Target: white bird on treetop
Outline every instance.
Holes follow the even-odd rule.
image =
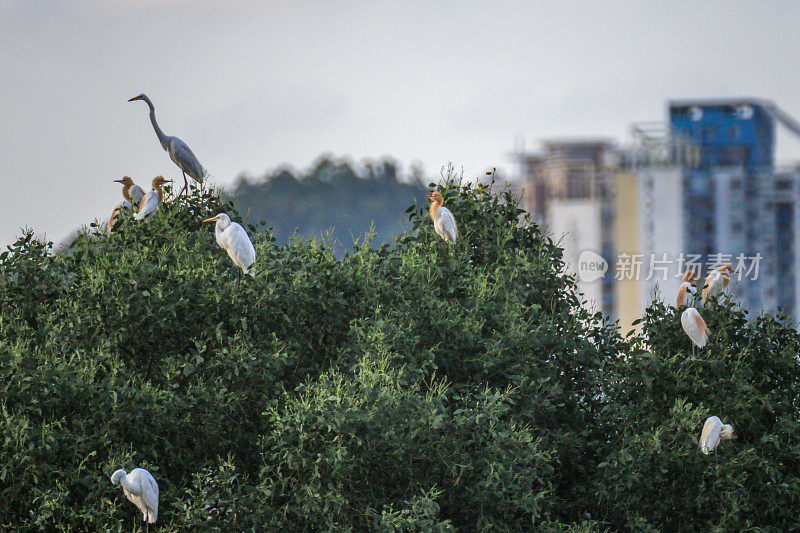
[[[152,180],[152,190],[146,193],[139,206],[139,211],[133,216],[137,220],[141,220],[149,217],[153,215],[163,201],[163,195],[162,184],[172,182],[172,180],[167,180],[162,176],[158,176]]]
[[[132,179],[128,176],[124,176],[123,178],[113,181],[115,182],[123,184],[122,194],[124,199],[134,205],[139,205],[145,194],[142,188],[134,183]]]
[[[702,348],[708,343],[709,330],[704,320],[695,307],[689,307],[681,314],[681,324],[683,329],[692,341],[692,354],[695,355],[695,344],[698,348]]]
[[[426,197],[431,198],[431,202],[429,210],[430,216],[434,224],[434,229],[446,242],[455,243],[458,235],[458,231],[455,219],[450,210],[443,206],[443,197],[437,190]]]
[[[699,442],[699,445],[703,453],[707,455],[717,447],[721,439],[730,439],[733,435],[734,430],[732,425],[728,424],[723,424],[720,418],[716,416],[712,416],[706,419]]]
[[[139,205],[145,194],[141,187],[135,184],[131,178],[126,176],[121,179],[112,181],[123,184],[122,194],[124,199],[119,203],[117,205],[113,211],[108,223],[108,230],[111,231],[117,214],[118,214],[121,209],[131,209],[134,207]]]
[[[146,469],[140,468],[136,468],[129,473],[122,469],[117,470],[112,474],[111,479],[112,484],[121,484],[125,495],[142,513],[148,532],[150,523],[155,523],[157,519],[158,509],[159,488],[153,476]]]
[[[690,297],[696,295],[696,288],[694,284],[694,272],[691,270],[687,270],[683,276],[681,285],[678,291],[676,307],[679,307],[683,305],[687,305]]]
[[[215,228],[215,238],[219,246],[226,250],[235,265],[242,269],[244,274],[248,274],[248,270],[255,260],[255,251],[249,236],[241,225],[231,221],[229,216],[225,213],[221,213],[213,217],[203,220],[203,222],[216,221]]]
[[[727,287],[730,281],[730,274],[739,272],[734,270],[731,264],[723,264],[722,266],[710,272],[705,281],[702,293],[702,302],[705,305],[709,297],[714,297],[719,296],[725,287]]]
[[[187,174],[201,184],[206,174],[206,172],[196,157],[188,146],[180,138],[165,135],[159,126],[155,118],[154,106],[148,97],[144,94],[141,94],[128,100],[130,102],[137,100],[143,100],[148,106],[150,110],[150,120],[160,143],[163,149],[168,152],[171,159],[182,171],[185,183],[184,188],[182,192],[187,190],[188,184],[186,177]]]

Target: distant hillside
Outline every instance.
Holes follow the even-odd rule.
[[[351,245],[354,237],[367,233],[373,221],[376,230],[375,244],[390,242],[401,232],[401,221],[408,218],[403,211],[416,201],[421,207],[426,201],[426,186],[418,175],[401,182],[395,163],[388,161],[364,165],[362,169],[355,170],[348,161],[334,161],[323,156],[308,174],[298,174],[286,169],[280,169],[254,180],[242,178],[226,194],[235,200],[238,210],[248,222],[253,223],[262,220],[271,225],[278,240],[283,242],[296,232],[303,238],[318,237],[332,229],[332,237],[346,247]]]

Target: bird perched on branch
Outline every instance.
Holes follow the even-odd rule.
[[[148,105],[150,110],[149,114],[151,122],[162,148],[167,151],[171,159],[182,171],[185,183],[184,189],[181,192],[186,191],[188,187],[187,174],[200,184],[206,175],[206,172],[196,157],[188,146],[180,138],[165,135],[158,125],[155,116],[154,106],[148,97],[144,94],[141,94],[128,100],[128,102],[138,100],[142,100]]]
[[[144,192],[141,187],[135,184],[131,178],[126,176],[121,179],[112,181],[123,184],[122,194],[124,199],[114,209],[108,223],[108,229],[110,232],[113,227],[116,217],[120,210],[125,209],[132,209],[138,206],[144,196]]]
[[[158,485],[150,472],[142,468],[136,468],[129,473],[122,469],[117,470],[112,474],[111,479],[112,484],[121,484],[125,495],[142,513],[148,532],[149,530],[149,524],[156,522],[158,513],[158,506],[159,490]]]
[[[720,418],[716,416],[712,416],[706,419],[699,442],[699,445],[703,453],[707,455],[717,447],[721,439],[728,439],[732,438],[734,430],[732,425],[728,424],[723,424]]]
[[[692,355],[695,355],[695,346],[702,348],[708,343],[709,330],[704,320],[695,307],[689,307],[681,314],[681,324],[683,329],[692,341]]]
[[[730,281],[730,273],[738,273],[733,268],[731,264],[723,264],[722,266],[710,272],[704,283],[702,294],[702,302],[705,305],[709,297],[714,297],[719,296],[728,285]]]
[[[171,183],[173,180],[167,180],[162,176],[158,176],[152,180],[152,190],[145,195],[140,204],[138,212],[133,216],[137,220],[141,220],[149,217],[153,215],[163,201],[163,194],[162,185],[165,183]]]
[[[694,284],[694,272],[691,270],[687,270],[682,278],[682,282],[678,291],[676,306],[677,307],[688,304],[689,299],[693,297],[696,293],[696,288]]]
[[[446,242],[455,243],[458,235],[458,231],[455,219],[450,210],[443,206],[443,197],[437,190],[431,194],[427,196],[431,201],[429,212],[434,225],[435,230]]]
[[[255,260],[255,251],[249,236],[241,225],[231,221],[229,216],[225,213],[221,213],[213,217],[203,220],[203,222],[216,221],[215,228],[215,238],[219,246],[226,250],[235,265],[242,269],[244,274],[248,274],[248,270]],[[239,278],[237,278],[237,287],[239,283]]]

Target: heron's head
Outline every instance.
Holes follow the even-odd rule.
[[[134,97],[128,100],[128,102],[130,102],[138,100],[142,100],[147,97],[146,96],[145,94],[141,94],[139,95]]]
[[[132,179],[128,176],[124,176],[123,178],[116,180],[112,180],[115,182],[120,183],[124,185],[133,185],[134,183]]]
[[[733,269],[732,265],[730,264],[724,264],[717,269],[718,270],[723,273],[729,273],[727,274],[733,273],[737,273],[737,271]]]
[[[213,217],[203,220],[203,222],[217,221],[221,222],[223,226],[226,226],[230,224],[230,220],[229,216],[225,213],[221,213]]]
[[[126,471],[122,469],[118,469],[112,474],[111,479],[112,484],[119,484],[121,479],[127,475]]]
[[[683,276],[682,281],[685,282],[689,282],[689,283],[693,282],[695,278],[693,270],[687,270]]]
[[[152,184],[153,188],[160,186],[165,183],[170,183],[174,180],[168,180],[166,179],[162,176],[157,176],[157,177],[153,179]]]
[[[720,438],[724,439],[728,439],[732,438],[734,434],[734,430],[733,426],[729,424],[726,424],[721,427],[720,434]]]
[[[443,204],[443,198],[441,194],[437,191],[435,191],[431,194],[426,196],[433,201],[432,202],[434,203],[439,203],[440,205]]]

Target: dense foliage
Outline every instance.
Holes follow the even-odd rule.
[[[201,220],[223,209],[237,219],[236,210],[208,191],[194,189],[189,198],[169,199],[149,224],[121,218],[109,236],[80,237],[66,253],[48,256],[48,246],[24,234],[0,259],[0,529],[129,531],[142,528],[135,509],[108,477],[116,468],[146,467],[161,487],[159,531],[454,531],[591,531],[796,529],[800,486],[798,333],[785,320],[764,314],[748,321],[743,311],[724,299],[703,311],[712,330],[712,343],[695,358],[678,320],[680,311],[654,304],[642,320],[643,335],[623,339],[598,316],[583,310],[573,279],[563,274],[561,250],[522,214],[510,192],[493,193],[489,185],[458,185],[450,180],[439,187],[459,223],[461,238],[448,246],[433,231],[425,210],[410,207],[408,228],[391,245],[354,247],[342,260],[318,243],[295,240],[277,246],[272,231],[249,226],[258,255],[253,275],[236,287],[234,267]],[[700,454],[696,439],[709,413],[735,425],[736,437],[708,456]]]
[[[229,192],[244,220],[251,223],[263,220],[272,227],[277,242],[284,242],[295,234],[306,239],[323,237],[332,242],[337,242],[348,246],[355,239],[372,231],[374,244],[391,243],[402,230],[402,211],[411,203],[422,205],[425,201],[426,189],[415,169],[407,181],[400,178],[396,164],[392,161],[366,162],[359,168],[346,160],[337,160],[324,155],[317,160],[310,171],[303,173],[284,168],[269,172],[258,179],[240,178]]]

